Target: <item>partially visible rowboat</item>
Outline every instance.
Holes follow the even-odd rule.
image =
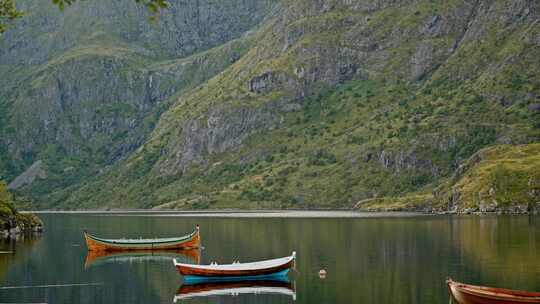
[[[90,234],[85,231],[84,235],[86,242],[89,251],[115,251],[138,250],[182,250],[195,249],[200,247],[200,240],[199,227],[197,224],[195,231],[188,235],[180,237],[164,238],[142,239],[106,239],[97,237]]]
[[[173,300],[175,304],[177,301],[190,299],[198,297],[223,296],[245,294],[277,294],[291,296],[293,300],[296,300],[296,293],[291,283],[287,280],[255,280],[253,281],[244,281],[218,282],[202,283],[191,285],[184,285],[180,287]]]
[[[449,278],[447,282],[450,294],[451,294],[452,298],[460,304],[512,304],[535,303],[540,303],[540,292],[531,292],[497,288],[472,285],[456,282]]]
[[[291,256],[280,258],[262,261],[246,263],[238,263],[219,265],[215,264],[207,265],[197,265],[178,263],[176,259],[172,260],[179,273],[183,275],[186,282],[217,280],[234,280],[240,278],[245,280],[278,277],[286,276],[295,261],[296,254],[294,251]]]

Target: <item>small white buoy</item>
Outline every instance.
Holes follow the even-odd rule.
[[[320,279],[325,279],[327,274],[327,271],[324,269],[320,269],[322,270],[319,270],[318,274]]]

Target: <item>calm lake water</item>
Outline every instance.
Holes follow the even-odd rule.
[[[290,283],[273,283],[274,293],[243,294],[239,292],[203,297],[193,297],[184,300],[177,297],[177,303],[438,303],[449,303],[445,281],[448,276],[464,282],[540,291],[540,217],[512,216],[469,217],[465,216],[423,216],[347,218],[341,213],[341,218],[247,217],[191,217],[156,214],[105,215],[93,214],[40,214],[47,230],[39,237],[0,242],[0,303],[173,303],[176,294],[186,295],[192,286],[182,287],[182,279],[173,267],[172,255],[186,262],[227,263],[234,260],[247,261],[285,256],[296,250],[298,256],[295,273],[290,274]],[[204,248],[200,253],[141,255],[123,255],[88,258],[82,232],[84,228],[102,237],[161,237],[183,235],[192,231],[195,224],[200,224]],[[327,270],[326,279],[320,279],[317,272],[322,268]],[[72,286],[68,284],[91,284]]]

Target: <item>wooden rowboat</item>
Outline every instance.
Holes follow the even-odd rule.
[[[448,279],[447,282],[450,294],[455,301],[460,304],[512,304],[535,303],[540,303],[540,292],[533,292],[521,291],[506,289],[480,286],[465,284],[453,281],[452,279]]]
[[[200,240],[199,227],[197,224],[195,231],[188,235],[180,237],[167,238],[139,239],[106,239],[97,237],[90,234],[85,231],[84,235],[86,242],[89,251],[115,251],[138,250],[181,250],[196,249],[200,247]]]
[[[214,263],[210,265],[196,265],[179,263],[173,258],[174,264],[180,274],[184,275],[184,282],[190,282],[216,280],[237,280],[240,278],[244,280],[282,277],[287,275],[294,262],[297,254],[294,251],[291,256],[280,258],[262,261],[246,263],[240,263],[238,262],[231,264],[218,265]]]
[[[173,299],[174,303],[181,300],[185,300],[200,297],[223,296],[246,294],[269,294],[284,295],[292,297],[293,301],[296,300],[296,293],[291,283],[287,280],[256,280],[252,281],[213,282],[202,283],[191,285],[181,285]]]

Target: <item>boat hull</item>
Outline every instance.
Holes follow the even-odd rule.
[[[286,277],[289,271],[293,267],[297,253],[293,252],[292,256],[268,260],[245,263],[238,263],[219,265],[215,263],[208,265],[198,265],[178,263],[175,259],[173,262],[178,272],[183,275],[186,282],[203,281],[220,281],[245,280],[276,279],[274,278]]]
[[[479,286],[463,284],[449,280],[447,282],[450,293],[454,301],[460,304],[513,304],[536,303],[540,303],[540,293],[527,292],[496,288],[483,287]]]
[[[249,280],[253,281],[266,280],[284,280],[288,277],[289,269],[285,269],[277,272],[257,275],[250,275],[216,276],[208,276],[188,275],[184,275],[184,283],[189,284],[209,282],[232,282]]]
[[[110,252],[119,251],[136,251],[153,250],[151,251],[160,250],[187,250],[200,248],[200,239],[199,230],[197,229],[194,233],[187,238],[183,239],[162,241],[159,238],[152,242],[136,242],[130,243],[130,240],[106,240],[95,237],[85,232],[84,236],[88,250],[91,251],[106,251]]]

